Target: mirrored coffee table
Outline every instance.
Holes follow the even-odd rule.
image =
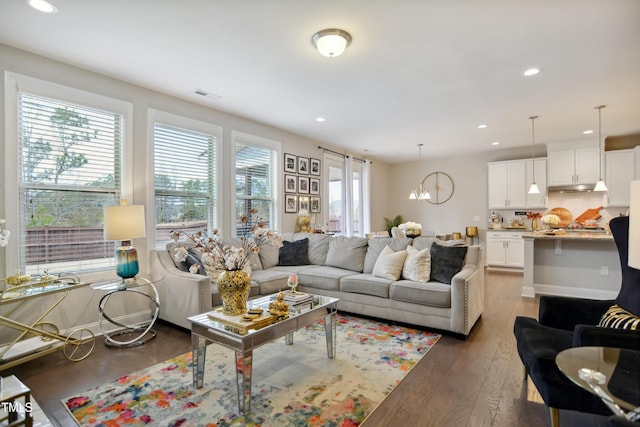
[[[286,345],[293,345],[293,332],[324,318],[327,352],[328,358],[334,358],[336,350],[336,316],[338,299],[329,297],[313,295],[311,302],[294,306],[290,310],[288,318],[282,319],[256,329],[246,328],[237,328],[227,323],[215,320],[211,313],[204,313],[187,318],[191,325],[193,368],[193,380],[195,388],[202,388],[204,380],[206,348],[207,343],[216,343],[235,351],[235,356],[239,411],[243,414],[250,413],[252,367],[253,349],[284,336]],[[267,313],[269,304],[276,299],[276,294],[273,294],[248,301],[249,308],[260,307]]]

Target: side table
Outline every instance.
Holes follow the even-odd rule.
[[[598,396],[611,410],[616,415],[625,417],[631,421],[640,421],[640,351],[616,348],[583,346],[570,348],[559,353],[556,357],[556,363],[561,372],[580,387]]]
[[[95,290],[108,291],[101,299],[99,303],[100,321],[99,320],[100,327],[104,335],[105,345],[109,347],[130,347],[142,345],[156,336],[156,331],[152,328],[159,314],[160,306],[159,298],[154,283],[162,279],[162,278],[152,281],[145,278],[137,277],[124,280],[120,279],[96,283],[90,286]],[[123,323],[112,316],[108,314],[108,304],[112,296],[122,292],[132,293],[131,297],[138,295],[149,300],[152,304],[151,316],[149,320],[140,324],[131,325]],[[115,325],[123,328],[109,331],[104,327],[109,324]]]

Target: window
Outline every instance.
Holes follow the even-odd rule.
[[[233,132],[233,137],[235,148],[235,209],[234,213],[236,236],[243,236],[254,224],[250,221],[259,217],[264,221],[267,228],[277,228],[277,176],[280,147],[279,143],[237,132]],[[250,218],[245,230],[239,220],[242,215],[248,213],[252,208],[257,210],[256,218]]]
[[[111,268],[115,265],[114,242],[105,242],[103,236],[103,206],[117,204],[121,198],[123,185],[123,151],[125,143],[125,120],[128,116],[128,104],[26,78],[12,76],[15,90],[7,95],[16,99],[17,177],[16,213],[19,226],[18,255],[14,265],[28,274],[42,274],[45,270],[53,273],[67,271],[81,272]],[[8,200],[12,199],[12,191],[8,191]]]
[[[370,162],[365,160],[357,159],[347,156],[325,153],[324,157],[326,182],[325,207],[325,219],[327,223],[326,230],[332,233],[343,234],[350,236],[364,236],[370,227],[368,212],[369,208],[368,177]]]
[[[203,230],[211,230],[217,226],[217,210],[218,206],[217,189],[217,174],[218,144],[220,131],[220,127],[197,122],[171,115],[155,112],[154,115],[159,119],[154,124],[154,176],[156,232],[156,247],[163,247],[170,239],[170,230],[177,229],[189,232]],[[179,123],[184,126],[176,126],[175,123]]]

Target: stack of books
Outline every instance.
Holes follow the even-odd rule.
[[[283,292],[284,296],[284,301],[288,302],[291,305],[297,305],[309,303],[313,301],[313,295],[306,293],[297,291],[294,293],[290,291]]]

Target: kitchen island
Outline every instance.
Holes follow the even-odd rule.
[[[603,231],[556,231],[547,233],[543,232],[524,233],[524,270],[522,296],[533,297],[537,294],[556,295],[597,299],[615,299],[621,286],[621,270],[618,252],[611,234]]]

